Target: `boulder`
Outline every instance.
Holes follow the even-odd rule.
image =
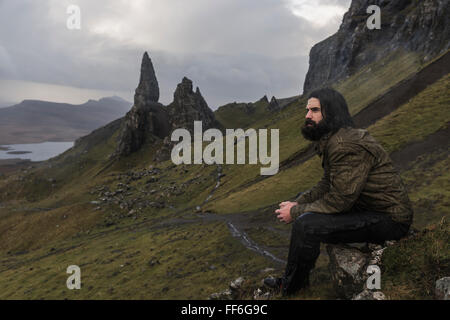
[[[338,245],[328,245],[326,248],[330,259],[329,268],[335,289],[339,297],[345,299],[351,299],[355,293],[356,294],[362,291],[367,277],[365,273],[369,260],[369,253],[364,253],[360,250],[341,243]]]
[[[376,266],[380,264],[383,252],[388,245],[392,245],[396,243],[395,241],[386,241],[384,246],[376,244],[328,244],[326,247],[329,257],[329,268],[332,278],[334,287],[339,298],[345,299],[368,300],[381,300],[385,299],[384,294],[379,291],[368,290],[366,283],[371,274],[368,269],[369,266]]]
[[[450,277],[444,277],[436,281],[435,292],[435,298],[438,300],[450,300]]]

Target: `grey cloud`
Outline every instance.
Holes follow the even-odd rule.
[[[327,37],[337,30],[338,21],[318,29],[304,19],[294,16],[280,0],[254,0],[250,1],[234,0],[212,1],[208,0],[182,1],[177,0],[152,2],[154,7],[146,7],[146,11],[160,9],[164,16],[146,24],[145,15],[136,22],[125,14],[124,2],[78,0],[82,10],[82,31],[70,31],[65,28],[65,11],[68,1],[54,1],[8,0],[0,2],[0,23],[10,27],[0,29],[0,78],[42,82],[93,89],[133,92],[139,79],[140,60],[144,51],[148,51],[154,64],[161,90],[161,99],[163,103],[171,102],[176,85],[185,75],[191,78],[213,108],[232,101],[253,101],[265,95],[283,97],[299,94],[308,65],[308,53],[313,44]],[[122,16],[129,27],[125,38],[88,32],[99,21],[117,21],[118,25]],[[345,5],[348,1],[321,0],[321,3]]]

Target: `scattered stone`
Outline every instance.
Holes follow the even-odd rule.
[[[146,181],[146,184],[148,184],[156,182],[159,180],[157,177],[152,177]]]
[[[241,287],[244,281],[244,278],[242,277],[240,277],[238,278],[230,283],[230,288],[233,290],[239,290]]]
[[[160,261],[157,259],[153,257],[148,263],[149,266],[152,267],[158,264],[159,265],[160,265]]]
[[[444,277],[436,281],[435,290],[435,298],[438,300],[450,300],[450,277]]]
[[[211,294],[209,297],[210,300],[235,300],[239,298],[241,294],[241,288],[244,281],[244,278],[240,277],[235,280],[230,282],[229,288],[221,292]]]
[[[396,244],[398,242],[394,240],[390,241],[385,241],[385,247],[388,247]]]
[[[159,209],[161,209],[165,207],[165,203],[163,202],[150,202],[148,205],[151,207]]]
[[[266,273],[273,272],[276,270],[273,268],[267,268],[262,270],[261,269],[261,273]]]
[[[256,300],[267,300],[271,298],[272,296],[272,294],[271,293],[267,291],[268,292],[262,292],[264,291],[260,288],[259,288],[255,290],[253,294],[253,299]]]
[[[365,289],[354,297],[352,300],[386,300],[386,297],[383,292],[379,291],[373,291],[366,289]]]
[[[381,263],[381,261],[382,255],[385,249],[386,248],[381,248],[383,249],[376,250],[371,252],[371,257],[373,258],[369,261],[369,265],[377,265]]]
[[[233,295],[230,289],[228,289],[222,292],[216,293],[211,294],[209,298],[211,300],[233,300]]]

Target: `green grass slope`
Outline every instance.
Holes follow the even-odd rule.
[[[214,112],[216,119],[226,128],[246,128],[256,121],[263,118],[267,116],[270,112],[267,108],[269,104],[267,100],[263,98],[258,101],[254,103],[238,103],[234,102],[220,107]]]
[[[450,76],[447,75],[420,93],[414,98],[368,128],[369,132],[384,146],[389,153],[399,150],[409,144],[423,140],[430,135],[439,130],[446,128],[450,120],[450,110],[447,106],[450,102]],[[243,184],[240,180],[247,176],[238,173],[238,168],[229,168],[231,174],[225,178],[229,186],[233,186],[236,191],[227,193],[227,189],[217,195],[207,208],[220,213],[228,213],[254,210],[292,197],[301,190],[306,190],[316,183],[321,177],[322,171],[319,158],[315,157],[298,166],[292,167],[275,175],[239,189],[236,185]],[[299,129],[295,130],[294,126],[298,127],[301,120],[299,115],[294,114],[292,118],[281,119],[278,125],[280,129],[280,160],[286,159],[297,148],[306,147],[306,141],[300,137]],[[438,184],[437,188],[442,188],[443,184]],[[257,170],[250,171],[257,175]],[[295,140],[302,141],[296,143]],[[413,192],[412,197],[416,197]],[[408,175],[407,171],[404,175]]]

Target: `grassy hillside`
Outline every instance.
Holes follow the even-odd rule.
[[[234,102],[220,107],[214,112],[216,119],[226,128],[246,128],[256,121],[263,118],[267,116],[270,112],[267,108],[269,104],[267,99],[262,99],[254,103],[238,103]]]
[[[125,228],[102,235],[85,236],[62,242],[56,247],[39,249],[19,256],[6,255],[1,261],[0,299],[191,299],[205,299],[215,290],[231,280],[233,275],[244,273],[258,273],[270,264],[261,256],[240,250],[240,244],[233,239],[223,223],[194,223],[193,222],[164,228],[157,225]],[[78,265],[82,271],[82,290],[67,290],[65,283],[67,278],[66,269],[70,265]]]
[[[395,84],[418,71],[421,67],[420,56],[412,52],[405,52],[400,50],[392,53],[383,59],[375,62],[359,71],[351,77],[336,83],[333,87],[344,94],[352,115],[356,114],[360,111],[378,96],[384,93]]]
[[[400,107],[395,111],[368,128],[369,132],[384,146],[389,153],[396,151],[410,144],[423,140],[428,136],[437,131],[447,127],[450,120],[450,111],[447,107],[450,102],[450,76],[447,75],[420,93],[416,97]],[[292,167],[278,174],[252,184],[241,189],[235,187],[241,183],[242,176],[238,174],[233,174],[233,168],[228,169],[232,172],[227,181],[236,191],[229,194],[225,192],[218,194],[215,199],[207,208],[216,212],[225,213],[244,211],[249,211],[287,199],[292,198],[295,194],[312,186],[321,178],[322,172],[319,158],[315,157],[298,166]],[[295,130],[287,131],[295,126],[291,119],[296,119],[296,126],[301,121],[299,115],[295,115],[287,120],[282,119],[283,125],[279,124],[280,132],[280,145],[289,147],[280,149],[280,160],[285,159],[293,151],[292,144],[298,148],[306,147],[306,143]],[[433,180],[433,184],[441,191],[444,186],[441,182]],[[414,200],[418,191],[412,190],[411,196]],[[411,175],[410,171],[403,173],[405,177]],[[302,141],[300,146],[292,140]],[[441,199],[449,199],[442,195]],[[448,149],[441,152],[447,153]]]

